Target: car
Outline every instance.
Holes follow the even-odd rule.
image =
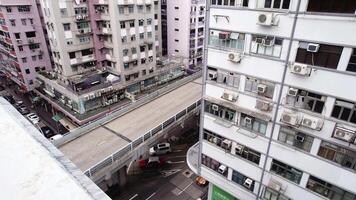
[[[41,130],[41,131],[46,138],[50,138],[56,134],[49,128],[50,127],[45,126],[40,128]]]
[[[171,148],[169,143],[162,143],[158,144],[154,146],[149,149],[149,155],[161,155],[169,153],[171,153]]]
[[[34,124],[35,124],[39,123],[40,119],[35,113],[29,113],[31,114],[27,114],[26,117]]]
[[[14,105],[15,107],[19,107],[23,105],[25,103],[22,101],[16,101]]]
[[[141,160],[139,160],[139,166],[142,170],[149,169],[156,169],[162,167],[166,163],[166,159],[165,157],[151,156],[147,159]]]
[[[196,184],[200,186],[206,186],[209,182],[207,180],[200,176],[197,176],[195,180]]]
[[[63,138],[63,135],[59,134],[57,134],[55,135],[51,137],[50,136],[50,141],[55,141],[60,139]]]
[[[11,104],[14,104],[15,103],[15,99],[10,95],[7,95],[3,97]]]
[[[25,106],[23,105],[15,108],[23,115],[26,115],[30,113],[29,109]]]

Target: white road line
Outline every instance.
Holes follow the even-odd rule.
[[[156,194],[155,192],[153,193],[147,198],[145,199],[148,200]]]
[[[178,164],[185,163],[185,161],[167,161],[168,164]]]
[[[136,194],[129,199],[130,200],[132,200],[138,196],[138,194]]]
[[[183,190],[182,190],[177,194],[179,195],[184,192],[187,188],[193,184],[193,182],[190,183],[190,184],[186,186]]]

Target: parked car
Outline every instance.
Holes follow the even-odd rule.
[[[15,99],[10,95],[7,95],[3,97],[11,104],[14,104],[15,103]]]
[[[171,148],[169,143],[162,143],[158,144],[154,146],[149,149],[149,155],[161,155],[166,154],[171,152]]]
[[[24,102],[22,101],[16,101],[14,105],[16,107],[22,106]]]
[[[25,106],[23,105],[20,106],[15,108],[23,115],[26,115],[30,113],[29,109]]]
[[[50,136],[50,141],[55,141],[61,138],[63,138],[63,135],[59,134],[57,134],[55,135],[51,137]]]
[[[142,170],[149,169],[156,169],[162,167],[166,163],[166,159],[163,157],[152,156],[147,159],[141,160],[139,160],[139,166]]]
[[[195,180],[197,185],[202,186],[206,186],[209,182],[207,180],[200,176],[198,176],[198,178],[197,176]]]
[[[35,113],[29,113],[31,114],[27,114],[26,117],[34,124],[35,124],[39,123],[40,119]]]
[[[49,128],[50,127],[45,126],[40,128],[41,130],[41,131],[46,138],[50,138],[56,134]]]

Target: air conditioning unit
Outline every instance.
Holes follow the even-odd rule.
[[[218,171],[220,174],[224,174],[227,170],[227,167],[224,165],[220,165],[218,169]]]
[[[212,110],[217,111],[219,110],[219,106],[214,104],[213,106],[212,104]]]
[[[264,43],[264,39],[260,37],[256,37],[254,41],[256,44],[263,44]]]
[[[311,72],[311,67],[307,65],[298,63],[294,63],[291,67],[291,69],[290,67],[291,73],[292,73],[304,76],[309,76]]]
[[[217,71],[208,70],[208,79],[211,80],[218,78],[217,77]]]
[[[301,125],[308,128],[316,130],[321,130],[324,122],[323,121],[323,120],[313,117],[306,115],[304,115],[302,119]]]
[[[267,26],[272,26],[273,24],[273,13],[262,13],[258,15],[258,17],[257,24]]]
[[[21,39],[17,39],[16,41],[19,45],[20,43],[21,45],[22,41]]]
[[[225,139],[224,141],[223,139],[222,145],[221,145],[223,149],[228,150],[231,148],[232,141],[231,141],[227,139]]]
[[[318,44],[313,43],[309,43],[307,46],[307,51],[310,52],[318,52],[320,45]]]
[[[253,180],[249,178],[246,178],[243,184],[243,186],[244,186],[249,189],[251,189],[251,188],[253,185]]]
[[[300,134],[296,134],[298,135],[295,135],[295,140],[299,141],[300,142],[304,142],[305,138],[306,137]]]
[[[96,98],[95,97],[95,95],[96,94],[93,93],[89,94],[89,98],[92,99]]]
[[[28,43],[34,43],[34,39],[28,39]]]
[[[270,109],[270,103],[259,100],[256,100],[256,104],[255,108],[262,111],[269,111]]]
[[[245,117],[244,119],[244,123],[247,125],[248,124],[252,124],[252,118],[248,117]]]
[[[297,96],[299,90],[295,88],[289,88],[288,93],[289,96],[295,96],[293,97]]]
[[[352,142],[354,137],[355,137],[356,134],[355,131],[341,127],[336,127],[333,134],[333,137],[340,140],[348,142]]]
[[[264,84],[258,84],[257,86],[257,90],[259,94],[264,94],[267,90],[267,88],[268,86]]]
[[[228,55],[228,59],[229,61],[237,63],[241,61],[241,54],[239,53],[229,53]]]
[[[281,117],[280,121],[290,125],[295,126],[299,124],[299,119],[298,115],[287,112],[283,112],[281,116]]]
[[[244,148],[244,146],[237,144],[235,148],[235,154],[240,154],[240,156],[243,152]]]
[[[279,182],[275,180],[271,179],[270,180],[268,184],[268,187],[278,192],[280,192],[282,188],[282,183]]]
[[[231,93],[224,91],[221,97],[223,99],[227,100],[228,101],[235,102],[237,99],[237,95],[235,95]]]

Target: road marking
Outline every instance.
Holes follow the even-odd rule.
[[[171,164],[178,164],[185,163],[185,161],[166,161],[166,163]]]
[[[165,177],[167,177],[176,173],[182,170],[183,169],[172,169],[174,170],[162,171],[161,170],[161,174]]]
[[[187,185],[184,189],[179,192],[178,195],[179,195],[184,192],[187,188],[193,184],[193,182],[191,182],[191,183]]]
[[[182,155],[178,156],[168,156],[168,158],[185,158],[187,156],[185,155]]]
[[[132,200],[138,196],[138,194],[136,194],[129,199],[130,200]]]
[[[148,200],[156,194],[155,192],[153,193],[147,198],[145,199]]]

